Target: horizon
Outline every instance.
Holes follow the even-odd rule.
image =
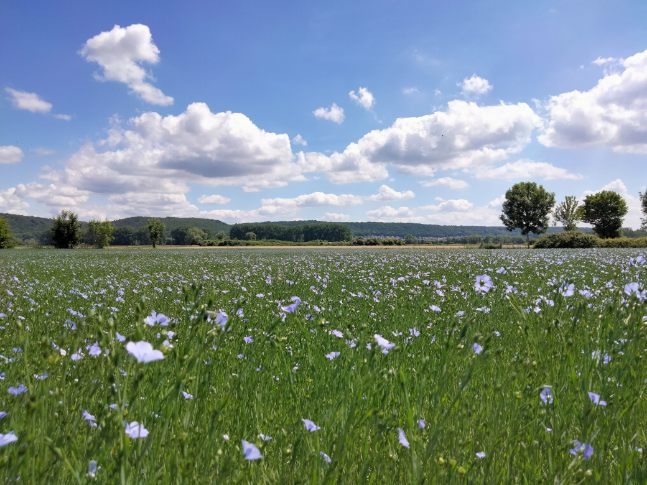
[[[337,222],[387,222],[461,226],[503,226],[499,218],[504,192],[517,181],[535,181],[556,195],[557,204],[567,195],[583,196],[601,190],[617,190],[630,207],[622,226],[639,229],[641,216],[638,193],[647,191],[644,168],[647,151],[647,26],[647,3],[636,1],[591,4],[581,1],[510,5],[503,2],[442,5],[419,1],[403,4],[385,1],[312,5],[287,1],[280,10],[269,4],[202,5],[194,8],[152,3],[92,5],[76,0],[62,5],[5,4],[0,24],[0,212],[50,218],[67,208],[84,220],[136,217],[194,217],[231,223],[306,220]]]

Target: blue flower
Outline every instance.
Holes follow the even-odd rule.
[[[593,447],[588,443],[583,443],[577,440],[573,440],[574,448],[570,449],[569,451],[571,455],[576,456],[581,454],[583,459],[587,460],[590,459],[594,452]]]
[[[312,421],[313,420],[306,419],[302,419],[302,421],[306,430],[310,432],[314,432],[320,429],[321,428]]]
[[[404,431],[402,428],[398,428],[398,438],[399,442],[403,447],[407,448],[411,447],[407,439]]]
[[[542,388],[540,392],[540,398],[543,403],[549,405],[553,403],[553,399],[552,388],[548,386]]]
[[[258,460],[262,458],[260,451],[257,446],[245,440],[241,440],[242,446],[243,455],[244,459],[251,461]]]

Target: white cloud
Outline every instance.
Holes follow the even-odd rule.
[[[476,75],[472,75],[471,77],[463,79],[460,85],[463,95],[468,96],[480,96],[485,94],[492,90],[492,86],[487,79],[482,78]]]
[[[72,120],[72,116],[67,114],[53,114],[54,118],[65,121],[69,121]]]
[[[292,144],[299,146],[307,146],[308,144],[307,140],[300,134],[296,134],[292,139]]]
[[[420,94],[420,89],[414,86],[407,86],[402,89],[402,94],[406,95],[407,96],[411,96],[415,95]]]
[[[0,190],[0,212],[27,215],[27,211],[30,206],[24,197],[23,190],[18,187],[12,187],[5,190]]]
[[[540,142],[549,147],[578,147],[596,145],[606,145],[618,152],[647,153],[647,49],[620,61],[621,72],[605,74],[594,87],[587,91],[571,91],[551,97],[547,104],[548,120],[543,132],[539,137]],[[607,60],[600,60],[598,64],[605,64]]]
[[[437,204],[424,206],[421,207],[422,210],[436,212],[463,212],[471,210],[474,206],[471,202],[465,199],[452,199],[448,200],[443,200]]]
[[[429,187],[442,186],[451,189],[455,190],[467,188],[470,185],[464,180],[451,177],[441,177],[437,179],[422,181],[421,185],[425,187]]]
[[[357,104],[367,110],[370,110],[375,104],[375,97],[367,88],[363,87],[359,87],[357,91],[351,90],[348,94],[351,100],[352,100]]]
[[[379,221],[390,220],[398,220],[410,218],[414,216],[414,212],[410,207],[403,206],[396,208],[388,205],[379,208],[367,211],[367,216],[372,219]]]
[[[496,167],[483,167],[476,170],[475,174],[477,178],[484,179],[498,179],[503,180],[526,179],[563,180],[577,180],[582,179],[581,175],[570,172],[563,168],[557,167],[549,163],[529,160],[519,160]]]
[[[55,151],[51,149],[43,147],[33,148],[32,151],[33,153],[39,156],[48,156],[52,155],[56,152]]]
[[[335,123],[340,124],[344,121],[345,116],[344,113],[344,109],[340,107],[334,102],[329,108],[321,107],[318,108],[313,111],[313,114],[316,118],[331,121]]]
[[[415,198],[414,192],[410,190],[400,192],[386,185],[381,185],[379,189],[377,194],[370,196],[370,200],[379,201],[403,200]]]
[[[342,207],[350,205],[354,205],[362,203],[362,197],[351,194],[338,194],[318,192],[314,192],[309,194],[303,194],[293,198],[262,198],[260,211],[271,214],[287,211],[293,211],[297,208],[302,207],[333,206]]]
[[[9,95],[9,99],[16,108],[32,112],[41,113],[49,113],[52,108],[52,104],[42,99],[37,93],[22,91],[10,88],[5,88],[5,90]]]
[[[139,97],[147,103],[158,105],[169,105],[173,104],[173,98],[164,94],[160,89],[152,85],[149,81],[151,77],[140,64],[157,64],[159,60],[159,49],[154,43],[148,26],[140,24],[134,24],[123,28],[116,24],[111,31],[102,32],[87,40],[80,53],[86,60],[95,62],[101,66],[103,72],[97,77],[102,80],[113,81],[124,83]]]
[[[300,162],[306,171],[309,167],[315,171],[325,171],[332,182],[340,183],[381,180],[389,176],[386,167],[389,163],[400,171],[418,176],[423,175],[429,176],[439,169],[468,169],[506,159],[511,155],[519,152],[530,142],[532,132],[540,123],[540,119],[526,103],[479,106],[475,103],[457,100],[448,103],[447,110],[419,117],[399,118],[388,128],[369,132],[356,142],[349,144],[343,152],[330,155],[316,154],[306,154]]]
[[[202,204],[210,204],[223,205],[228,203],[232,200],[225,196],[220,195],[216,194],[210,195],[204,195],[199,198],[199,202]]]
[[[23,157],[23,153],[22,149],[16,146],[10,145],[0,145],[0,164],[10,164],[17,163],[21,162]]]
[[[324,215],[323,219],[326,221],[333,222],[343,222],[348,221],[351,219],[349,215],[344,213],[328,212],[327,211]]]

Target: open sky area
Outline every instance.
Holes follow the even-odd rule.
[[[303,2],[16,1],[0,0],[0,211],[50,217],[66,207],[84,218],[118,218],[137,215],[217,218],[226,222],[304,219],[339,221],[396,221],[462,225],[498,225],[504,191],[517,181],[533,180],[555,193],[558,201],[568,194],[580,197],[604,188],[621,192],[630,207],[624,226],[638,228],[641,216],[638,195],[647,185],[647,1],[485,1],[455,2],[391,0]]]

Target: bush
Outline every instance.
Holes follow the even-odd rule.
[[[600,244],[600,239],[593,235],[574,231],[567,231],[565,232],[552,234],[540,237],[534,244],[534,248],[585,248],[598,247]]]
[[[603,239],[599,241],[599,246],[606,248],[647,248],[647,237],[630,238],[626,237],[619,237],[621,238],[609,239]]]

